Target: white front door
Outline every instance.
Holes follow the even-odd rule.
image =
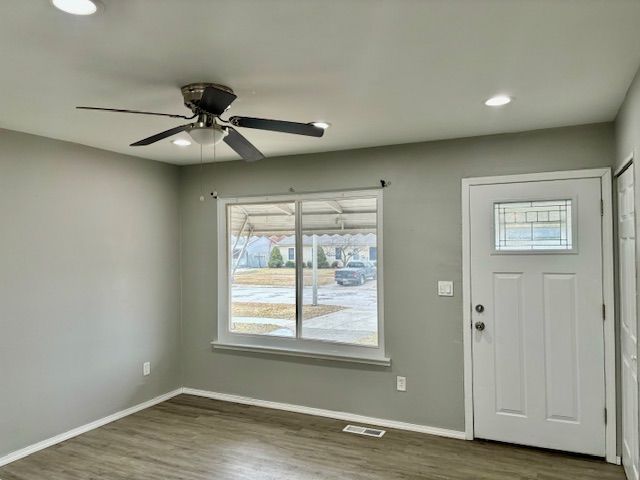
[[[622,461],[629,480],[639,480],[639,447],[637,353],[636,278],[635,250],[634,179],[634,169],[632,165],[618,177],[617,185],[618,189],[618,226],[619,248],[619,289],[620,293],[621,353],[622,409]]]
[[[470,250],[471,272],[473,387],[474,431],[476,437],[547,448],[605,456],[605,412],[601,184],[599,177],[561,180],[477,185],[470,186]]]

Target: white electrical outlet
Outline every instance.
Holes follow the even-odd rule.
[[[143,365],[143,375],[146,376],[150,375],[151,371],[151,366],[150,362],[145,362]]]
[[[397,376],[397,386],[396,384],[397,391],[402,391],[402,392],[406,391],[407,388],[406,383],[406,377],[402,376]]]

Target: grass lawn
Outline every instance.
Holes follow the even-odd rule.
[[[291,304],[246,302],[233,302],[232,307],[232,315],[235,317],[248,317],[273,318],[291,320],[295,320],[296,316],[296,306]],[[313,318],[343,310],[345,307],[333,305],[304,305],[303,310],[303,320],[307,320]]]
[[[295,268],[261,268],[241,271],[236,272],[233,283],[235,285],[281,286],[295,286]],[[318,285],[329,285],[335,282],[334,275],[335,269],[318,269]],[[312,273],[311,269],[304,269],[304,283],[307,287],[312,285]]]

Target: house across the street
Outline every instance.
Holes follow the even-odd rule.
[[[371,233],[365,234],[331,234],[317,235],[316,238],[318,248],[322,248],[329,264],[336,266],[344,266],[349,260],[362,260],[377,261],[377,238],[375,234]],[[279,249],[282,256],[285,261],[295,261],[295,236],[292,235],[283,237],[274,243],[274,247]],[[313,235],[303,235],[303,261],[307,262],[312,260]]]

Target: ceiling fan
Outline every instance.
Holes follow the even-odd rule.
[[[215,144],[223,140],[228,145],[246,161],[255,161],[265,158],[262,153],[233,127],[242,127],[317,137],[322,137],[327,125],[319,126],[313,123],[303,123],[239,116],[233,116],[225,120],[220,117],[237,97],[231,88],[222,85],[211,83],[192,83],[181,88],[185,106],[193,112],[192,116],[121,109],[80,106],[76,109],[92,110],[162,116],[189,120],[196,119],[196,121],[161,132],[131,144],[131,146],[146,146],[184,131],[188,133],[196,143],[203,145]]]

